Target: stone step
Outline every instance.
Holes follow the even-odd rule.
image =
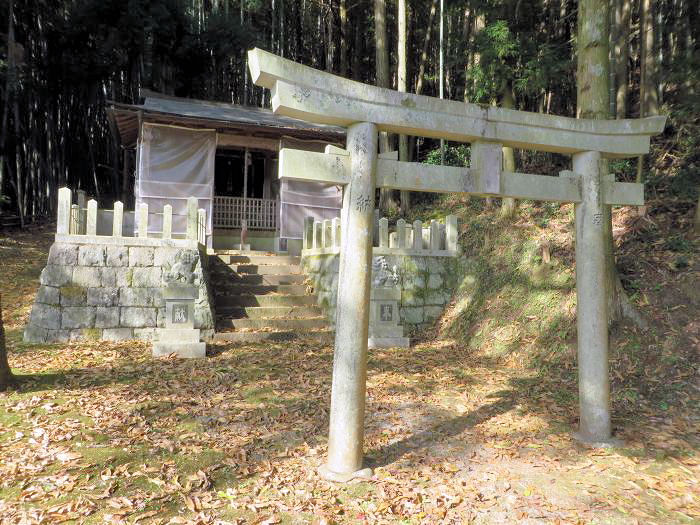
[[[268,285],[291,284],[302,284],[307,277],[303,274],[276,275],[236,274],[235,273],[217,270],[211,273],[211,280],[215,286],[226,286],[230,284],[261,284]]]
[[[217,312],[222,311],[227,308],[254,307],[310,306],[316,305],[318,299],[313,295],[255,295],[249,294],[225,296],[216,294],[216,308]]]
[[[226,313],[220,312],[217,304],[217,313],[223,318],[229,318],[267,319],[285,318],[290,319],[299,319],[318,318],[324,315],[318,306],[287,306],[241,307],[225,308]]]
[[[312,330],[328,328],[329,324],[327,320],[322,318],[296,319],[289,319],[285,318],[277,319],[220,319],[217,324],[217,328],[233,328],[237,330],[272,330],[283,331],[292,330],[297,331]]]
[[[328,344],[334,343],[334,332],[326,330],[318,330],[311,332],[271,331],[267,332],[218,332],[214,334],[213,340],[223,342],[249,343],[302,340],[307,339]]]
[[[238,274],[272,275],[279,275],[302,274],[301,266],[295,265],[265,265],[243,264],[229,264],[227,267],[229,270]]]
[[[219,249],[208,252],[208,254],[216,256],[226,255],[235,256],[262,256],[266,257],[271,256],[277,256],[277,254],[268,251],[260,250],[244,250],[246,251],[236,250]]]
[[[226,264],[243,264],[266,265],[299,265],[301,260],[300,256],[287,256],[279,255],[261,256],[239,255],[218,255],[219,259]]]
[[[232,283],[221,287],[217,287],[214,292],[214,295],[246,295],[274,294],[287,295],[306,295],[306,286],[302,285],[270,285],[244,284]]]

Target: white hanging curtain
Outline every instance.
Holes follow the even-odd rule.
[[[311,182],[282,179],[280,187],[280,238],[301,239],[303,235],[304,218],[310,216],[319,221],[339,217],[342,206],[342,190],[340,186]]]
[[[184,128],[155,124],[143,123],[138,146],[138,178],[136,182],[135,193],[136,206],[143,202],[147,203],[149,208],[148,232],[160,233],[162,229],[162,213],[164,205],[169,204],[173,207],[173,217],[172,230],[173,234],[186,234],[187,199],[191,196],[198,197],[198,207],[206,210],[208,235],[212,234],[212,210],[216,145],[216,131]]]

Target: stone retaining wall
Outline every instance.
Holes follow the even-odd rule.
[[[459,272],[460,258],[424,255],[374,255],[372,266],[372,287],[395,286],[401,288],[401,300],[399,304],[400,323],[410,330],[431,323],[441,315],[459,283]],[[335,323],[335,313],[337,294],[339,263],[339,254],[321,254],[319,255],[304,255],[302,259],[302,267],[313,283],[318,299],[318,303],[331,322]]]
[[[206,270],[207,257],[194,241],[183,248],[184,241],[158,240],[159,246],[149,246],[154,239],[124,238],[103,238],[103,242],[95,242],[95,238],[86,237],[85,242],[55,242],[50,249],[47,265],[41,273],[40,286],[24,336],[27,342],[60,342],[83,339],[116,341],[133,339],[152,340],[158,327],[164,327],[165,305],[162,290],[171,283],[193,284],[199,287],[199,296],[195,304],[195,327],[201,329],[203,338],[210,338],[214,331],[214,317]]]

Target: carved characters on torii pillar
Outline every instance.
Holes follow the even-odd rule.
[[[248,53],[253,82],[272,91],[273,112],[315,123],[347,126],[347,150],[330,147],[323,153],[282,149],[279,162],[280,177],[344,185],[340,263],[330,420],[328,461],[319,471],[326,479],[345,481],[372,473],[363,466],[363,442],[372,243],[371,232],[376,187],[416,191],[451,192],[575,203],[576,227],[576,270],[580,422],[577,437],[583,441],[599,445],[612,443],[608,364],[608,318],[605,283],[605,243],[603,217],[605,205],[643,205],[643,185],[618,182],[601,171],[601,159],[633,157],[648,153],[650,137],[663,131],[665,116],[633,120],[585,120],[475,105],[394,91],[345,79],[254,49]],[[377,134],[381,131],[472,143],[470,168],[445,167],[399,161],[377,155]],[[502,171],[502,146],[572,154],[572,171],[562,171],[559,177],[506,172]]]

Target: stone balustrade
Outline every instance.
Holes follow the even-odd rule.
[[[167,307],[165,297],[166,291],[174,287],[190,286],[196,293],[193,300],[192,325],[205,340],[213,335],[215,316],[211,305],[206,252],[206,214],[203,209],[197,210],[197,198],[188,198],[187,215],[187,228],[184,238],[173,238],[172,206],[165,204],[158,234],[154,233],[153,222],[149,232],[149,213],[147,204],[141,203],[135,212],[125,212],[122,202],[115,202],[112,210],[98,210],[96,201],[78,193],[78,204],[71,203],[71,189],[60,188],[56,236],[40,279],[40,285],[24,335],[25,341],[48,343],[78,340],[158,340],[160,330],[166,328]]]
[[[85,192],[78,190],[77,195],[77,204],[72,203],[72,191],[66,187],[58,190],[58,203],[56,240],[65,242],[78,241],[85,242],[87,237],[99,243],[114,244],[123,244],[138,239],[140,245],[153,246],[163,245],[189,247],[194,244],[206,245],[207,235],[206,230],[207,218],[205,209],[199,208],[197,198],[191,197],[187,199],[186,230],[184,237],[173,237],[173,210],[170,204],[164,205],[162,213],[151,213],[147,203],[139,203],[135,211],[125,211],[122,202],[116,200],[112,210],[99,210],[95,199],[86,200]],[[149,231],[149,221],[158,215],[158,232]]]
[[[457,217],[449,214],[442,223],[434,219],[425,223],[417,219],[411,224],[400,218],[391,232],[387,218],[379,219],[375,228],[373,256],[387,255],[458,256],[457,229]],[[304,225],[302,255],[306,256],[336,254],[340,252],[341,238],[341,227],[340,218],[335,218],[331,220],[317,221],[310,217],[306,217]]]

